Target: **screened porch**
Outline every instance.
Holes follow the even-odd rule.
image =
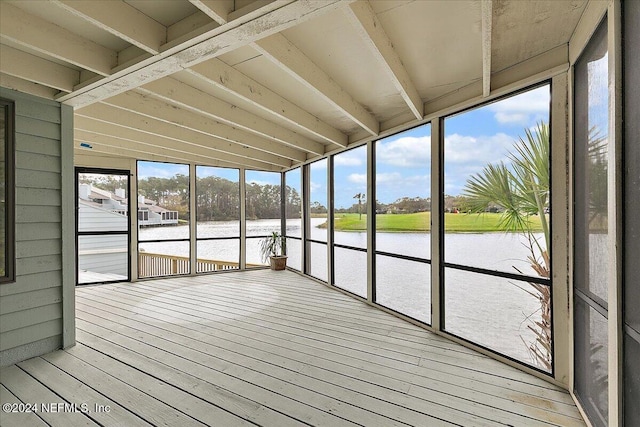
[[[2,401],[23,409],[31,402],[40,404],[38,413],[2,413],[2,425],[189,425],[491,425],[624,426],[640,420],[638,365],[640,350],[637,267],[638,223],[634,214],[639,192],[638,127],[638,2],[615,0],[432,0],[49,0],[4,0],[0,2],[0,83],[3,132],[0,285]],[[286,256],[286,271],[270,271],[271,255]],[[269,239],[277,243],[275,251],[264,250]]]

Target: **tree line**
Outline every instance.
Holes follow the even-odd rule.
[[[197,221],[229,220],[238,219],[240,210],[240,198],[239,183],[224,178],[213,176],[197,178],[196,185]],[[148,200],[152,200],[165,209],[177,211],[180,219],[189,218],[189,176],[181,174],[177,174],[169,178],[157,177],[150,177],[138,180],[138,194]],[[246,184],[246,219],[268,219],[281,217],[281,185],[251,183]],[[126,188],[126,180],[111,176],[87,177],[81,178],[80,183],[88,183],[98,188],[115,193],[116,188]],[[300,196],[296,189],[286,186],[285,191],[285,201],[287,218],[300,218],[301,212],[301,201]]]
[[[197,221],[231,220],[239,218],[240,204],[239,183],[220,177],[210,176],[200,178],[196,180],[197,217]],[[164,208],[177,211],[181,219],[189,218],[189,176],[181,174],[177,174],[171,177],[150,177],[138,180],[138,194]],[[280,218],[280,185],[251,183],[246,184],[246,219],[259,219]],[[431,198],[411,197],[402,197],[391,203],[382,203],[376,200],[376,212],[381,214],[388,213],[396,214],[426,212],[431,211]],[[126,179],[114,176],[83,177],[80,183],[90,183],[99,188],[115,193],[116,188],[126,188]],[[301,196],[295,188],[285,186],[285,209],[287,218],[301,218]],[[447,212],[466,211],[466,197],[445,195],[444,207]],[[366,213],[368,201],[362,195],[359,205],[357,200],[348,208],[337,209],[336,213]],[[310,206],[310,214],[327,214],[327,207],[317,201],[311,201]]]

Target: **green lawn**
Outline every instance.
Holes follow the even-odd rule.
[[[501,214],[493,213],[471,214],[461,214],[445,213],[445,231],[452,232],[501,232],[500,222]],[[409,214],[380,214],[376,216],[376,227],[378,231],[395,232],[425,232],[430,230],[430,212]],[[341,231],[366,231],[366,214],[360,220],[358,214],[335,214],[335,229]],[[530,219],[534,231],[542,231],[539,217],[534,216]],[[327,227],[325,223],[319,227]]]

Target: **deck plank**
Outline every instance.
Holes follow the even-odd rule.
[[[547,412],[556,412],[560,415],[554,416],[565,424],[569,424],[580,416],[572,405],[568,407],[564,403],[547,402],[543,399],[539,399],[535,394],[521,395],[518,393],[511,393],[510,399],[516,401],[510,406],[514,406],[513,410],[523,411],[527,414],[527,407],[531,413],[544,417]],[[484,398],[485,402],[490,405],[494,405],[501,404],[490,397],[485,396],[489,387],[500,392],[494,394],[500,397],[500,393],[504,394],[504,390],[499,387],[493,386],[485,383],[477,390],[481,393],[475,393],[476,396],[470,400],[474,401],[479,398]],[[154,307],[152,312],[150,309],[147,313],[153,315],[157,315],[162,312],[169,314],[175,314],[176,310]],[[448,381],[434,384],[431,377],[427,389],[434,389],[434,387],[442,388],[446,389]],[[169,317],[165,317],[160,320],[169,322],[179,320],[174,318],[173,320]],[[532,402],[544,406],[544,410],[531,405]],[[459,383],[465,386],[468,379],[462,378]],[[141,305],[137,305],[136,312],[141,315],[144,314],[139,311]],[[529,406],[518,407],[518,401]],[[133,301],[143,302],[144,298],[138,298]],[[454,392],[459,394],[462,391],[458,388]],[[446,394],[453,395],[455,400],[455,394],[450,391]],[[113,312],[114,306],[110,305],[110,312]],[[193,319],[195,323],[203,319]],[[113,300],[109,300],[109,304],[114,304]],[[558,393],[561,396],[565,397],[566,394]],[[493,363],[500,363],[489,359]],[[172,300],[176,295],[171,295]],[[486,356],[478,356],[487,359]],[[421,395],[425,395],[423,390]],[[124,306],[126,309],[126,302]],[[424,385],[427,385],[425,381]]]
[[[138,330],[179,343],[228,360],[246,360],[248,354],[259,362],[264,361],[305,376],[299,380],[299,384],[307,385],[333,396],[344,395],[344,389],[377,399],[369,410],[378,411],[385,408],[386,402],[408,409],[409,412],[422,410],[423,414],[437,415],[452,421],[461,415],[457,411],[470,410],[460,421],[470,421],[469,417],[474,413],[493,419],[501,419],[508,422],[519,419],[521,423],[536,425],[535,417],[545,417],[547,411],[528,405],[490,396],[484,393],[485,387],[479,392],[439,380],[431,382],[426,396],[424,390],[419,399],[412,399],[413,392],[407,395],[410,382],[394,383],[382,380],[384,385],[379,385],[370,379],[370,372],[352,369],[339,364],[329,369],[320,368],[308,361],[296,360],[296,354],[290,350],[277,353],[264,351],[255,346],[242,346],[218,336],[214,337],[205,333],[178,325],[167,323],[161,327],[153,326],[154,319],[143,315],[139,311],[135,322],[119,314],[127,311],[111,308],[108,312],[97,309],[90,310],[93,314],[83,313],[82,319],[102,324],[110,323],[109,328],[123,334],[139,335]],[[252,359],[242,363],[246,366],[252,366],[265,372],[274,370],[269,366],[256,365]],[[567,426],[576,420],[558,413],[555,418]],[[513,412],[500,415],[504,410],[501,404],[523,413],[525,417]],[[358,401],[358,396],[344,396],[345,401],[354,402]],[[386,414],[392,418],[399,408],[393,407]],[[286,373],[274,372],[281,378],[292,377]],[[473,420],[476,425],[482,424],[483,420]],[[79,310],[84,311],[86,307],[81,303]],[[327,387],[325,383],[343,388]],[[449,407],[449,412],[442,411]],[[556,408],[550,407],[552,413]],[[478,403],[487,407],[479,407]],[[145,342],[153,341],[146,338]]]
[[[85,409],[89,418],[102,425],[115,425],[124,423],[128,426],[137,427],[151,426],[152,425],[120,405],[101,394],[72,376],[41,358],[37,357],[23,362],[18,365],[37,380],[68,402],[75,403],[78,407]],[[100,405],[108,410],[97,410],[96,405]],[[73,368],[72,373],[77,369]]]
[[[77,379],[94,389],[99,389],[104,396],[128,408],[132,412],[136,413],[141,418],[154,425],[161,425],[202,426],[203,424],[191,417],[139,390],[131,384],[125,372],[118,378],[105,374],[105,372],[90,364],[65,352],[56,352],[42,357],[48,362],[66,372],[73,372]]]
[[[11,411],[3,411],[3,425],[5,425],[5,420],[7,425],[39,427],[46,427],[47,425],[35,412],[23,412],[19,410],[19,407],[15,407],[16,411],[13,411],[13,407]],[[20,400],[3,385],[0,385],[0,401],[3,404],[9,403],[10,404],[21,404],[25,403]]]
[[[52,426],[68,427],[85,426],[100,426],[81,412],[77,412],[72,410],[64,410],[63,406],[59,412],[57,404],[68,404],[71,402],[66,401],[21,369],[15,365],[0,369],[0,380],[3,386],[24,403],[38,404],[39,408],[37,413],[38,417],[42,418],[46,423]],[[13,413],[7,414],[3,413],[2,422],[2,426],[23,426],[23,424],[19,424],[20,420],[13,418]],[[43,405],[54,408],[55,412],[43,409]]]
[[[112,406],[109,415],[59,414],[32,414],[31,421],[15,416],[8,423],[3,415],[2,425],[148,425],[241,425],[416,426],[460,425],[465,426],[585,426],[569,394],[555,385],[499,362],[293,272],[250,271],[76,288],[77,346],[0,370],[2,401],[94,401]]]
[[[246,397],[280,412],[291,414],[297,419],[315,425],[356,425],[359,416],[369,425],[400,425],[390,420],[383,420],[375,415],[323,395],[261,372],[241,367],[227,360],[220,360],[212,356],[166,340],[139,333],[139,340],[119,332],[114,337],[113,342],[142,354],[149,352],[149,347],[162,348],[162,351],[155,350],[150,358],[154,360],[179,369],[195,377],[205,378],[214,384],[224,384],[228,391]],[[104,334],[104,328],[84,322],[81,326],[81,330],[98,336]]]
[[[450,351],[434,346],[424,346],[416,351],[412,344],[403,343],[396,338],[362,333],[357,334],[346,328],[324,325],[317,327],[321,322],[306,322],[301,319],[289,316],[267,314],[265,307],[247,308],[248,301],[239,300],[234,304],[217,302],[215,295],[190,298],[184,297],[176,292],[171,292],[169,299],[166,292],[159,295],[156,291],[128,288],[130,289],[119,289],[117,293],[127,293],[127,296],[113,296],[116,300],[123,301],[130,299],[144,302],[154,310],[162,308],[182,313],[193,321],[215,320],[220,321],[237,321],[249,328],[258,328],[288,334],[293,337],[309,337],[325,344],[333,344],[368,353],[375,352],[375,357],[383,357],[415,365],[446,361],[448,364],[469,369],[479,369],[519,381],[524,381],[544,387],[550,386],[547,382],[517,370],[476,352],[472,353]],[[193,307],[197,301],[197,308]]]
[[[296,399],[304,399],[308,405],[315,406],[324,401],[330,405],[334,399],[333,403],[338,409],[334,413],[368,425],[394,425],[393,420],[411,424],[419,424],[423,421],[429,421],[430,425],[447,424],[433,417],[445,418],[449,420],[468,421],[473,420],[476,425],[490,425],[491,423],[481,418],[474,419],[474,414],[457,414],[458,410],[439,404],[430,403],[426,400],[412,398],[406,394],[379,387],[342,375],[333,375],[333,382],[329,371],[317,376],[310,374],[311,369],[310,365],[256,350],[231,351],[226,343],[215,341],[215,345],[207,342],[207,336],[200,340],[196,339],[199,335],[193,331],[182,334],[173,331],[179,327],[159,329],[143,323],[143,319],[137,319],[136,323],[125,320],[126,325],[120,323],[108,325],[121,335],[144,337],[144,341],[185,355],[193,350],[201,352],[198,358],[211,367],[222,364],[226,366],[225,373],[247,378],[246,370],[251,370],[254,377],[264,374],[288,383],[295,392]],[[365,409],[369,413],[362,414],[359,409],[350,408],[350,406]],[[154,331],[144,334],[140,334],[145,330]],[[90,320],[87,314],[83,314],[83,318]],[[103,319],[97,318],[98,322],[104,323]],[[375,414],[390,418],[383,419]]]

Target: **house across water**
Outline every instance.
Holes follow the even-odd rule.
[[[128,248],[126,234],[114,234],[128,231],[128,205],[129,201],[125,189],[119,188],[112,192],[97,187],[91,184],[79,184],[78,189],[78,230],[80,234],[78,241],[78,277],[79,283],[88,283],[109,280],[125,280],[129,277],[128,266]],[[138,201],[138,227],[159,226],[170,226],[178,224],[178,212],[167,209],[158,205],[156,201],[147,199],[141,195]],[[148,258],[151,254],[143,254]]]
[[[120,188],[116,189],[114,193],[96,187],[91,184],[80,184],[78,188],[79,206],[80,206],[79,217],[79,221],[83,222],[87,222],[86,226],[91,228],[91,222],[98,222],[104,225],[109,222],[113,222],[115,227],[119,226],[118,221],[124,221],[125,225],[127,220],[120,217],[127,217],[128,211],[128,201],[125,190]],[[138,224],[140,227],[153,226],[177,225],[179,218],[178,211],[167,209],[158,205],[156,201],[144,198],[141,194],[138,201]]]

